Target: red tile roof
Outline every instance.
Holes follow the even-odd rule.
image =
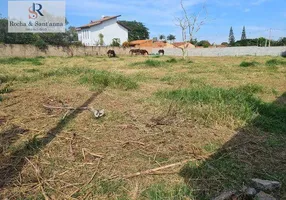
[[[118,15],[116,16],[106,16],[99,20],[93,21],[92,21],[88,24],[81,26],[77,28],[78,30],[86,28],[90,28],[90,27],[98,25],[106,21],[116,18],[121,16],[122,15]],[[119,24],[125,28],[129,30],[126,26],[124,26],[121,24],[117,22]]]

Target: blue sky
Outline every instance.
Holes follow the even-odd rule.
[[[269,29],[273,28],[272,35],[273,39],[277,39],[282,36],[286,37],[286,0],[183,0],[189,13],[195,13],[201,10],[202,6],[206,5],[208,12],[208,18],[207,22],[195,36],[199,40],[206,39],[217,44],[228,40],[230,26],[233,26],[236,39],[240,39],[242,28],[245,25],[248,38],[261,37],[269,37]],[[66,12],[68,20],[72,26],[79,26],[100,18],[103,15],[107,16],[118,15],[122,15],[119,20],[136,20],[144,23],[149,29],[151,37],[158,37],[159,33],[164,35],[173,34],[177,36],[177,41],[181,40],[180,28],[175,25],[175,17],[179,17],[183,14],[179,4],[180,0],[126,0],[122,1],[116,0],[66,0],[67,9]],[[0,12],[3,17],[7,17],[7,0],[0,0]]]

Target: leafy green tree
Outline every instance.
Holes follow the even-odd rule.
[[[120,39],[118,38],[114,38],[113,37],[112,42],[110,46],[117,47],[121,46],[120,45]]]
[[[70,26],[69,27],[66,33],[67,33],[67,37],[69,38],[70,43],[77,41],[78,41],[78,34],[76,30],[76,27]]]
[[[119,23],[129,28],[129,36],[128,40],[130,41],[137,40],[142,40],[149,39],[149,30],[143,23],[135,21],[119,21]]]
[[[177,38],[173,35],[171,34],[167,36],[167,40],[171,42],[175,42],[173,41]]]
[[[209,48],[207,47],[211,46],[210,42],[206,40],[203,40],[199,42],[198,41],[197,46],[201,46],[205,48]]]
[[[99,35],[99,45],[102,46],[104,45],[104,38],[103,40],[104,36],[101,32]]]
[[[261,46],[259,47],[265,46],[266,40],[264,37],[260,37],[259,39],[258,37],[258,46]]]
[[[198,45],[198,42],[196,38],[195,39],[191,39],[190,42],[192,44],[196,46]]]
[[[230,29],[229,38],[229,44],[230,46],[234,46],[235,44],[235,39],[233,31],[233,30],[232,26]]]
[[[166,39],[165,35],[160,35],[159,38],[161,41],[165,40]]]

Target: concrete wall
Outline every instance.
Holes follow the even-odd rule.
[[[100,55],[106,55],[108,50],[111,49],[115,50],[116,54],[121,55],[125,55],[129,54],[130,48],[112,47],[73,47],[69,48],[65,47],[49,46],[47,50],[43,51],[40,50],[36,47],[32,45],[21,45],[17,44],[11,45],[6,45],[0,44],[0,57],[26,57],[47,56],[82,56],[89,55],[93,56]]]
[[[111,47],[75,47],[69,48],[65,47],[49,46],[47,50],[43,51],[32,45],[21,45],[17,44],[13,45],[6,45],[0,44],[0,57],[25,57],[48,56],[82,56],[89,55],[93,56],[100,55],[105,55],[109,49],[114,49],[117,55],[128,55],[131,48]],[[208,48],[188,49],[188,55],[191,56],[244,56],[250,55],[257,56],[281,56],[283,53],[286,57],[286,47],[231,47],[227,48]],[[165,55],[177,56],[181,56],[182,54],[180,49],[172,48],[165,48]],[[160,48],[144,48],[150,53],[157,53]]]
[[[188,56],[207,56],[211,57],[224,56],[246,56],[250,55],[255,56],[280,56],[284,51],[284,55],[286,51],[286,46],[284,47],[237,47],[217,48],[204,48],[188,49]],[[183,52],[179,49],[173,48],[165,48],[165,55],[177,56],[181,56]],[[156,54],[160,48],[155,48],[151,51]]]

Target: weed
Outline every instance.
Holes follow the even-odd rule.
[[[182,184],[171,187],[163,183],[159,183],[161,184],[156,184],[151,186],[142,193],[141,196],[151,200],[171,200],[175,199],[180,200],[187,199],[191,197],[192,197],[192,191],[186,185]]]
[[[208,144],[203,147],[205,151],[211,153],[217,151],[220,147],[221,145],[216,144],[214,143],[210,143]]]
[[[162,67],[166,66],[166,63],[162,61],[150,59],[147,60],[143,62],[140,62],[132,63],[131,66],[141,66],[141,65],[149,67]]]
[[[9,84],[8,84],[2,89],[0,89],[0,94],[2,94],[9,93],[13,91]]]
[[[175,58],[171,58],[166,61],[168,63],[177,63],[178,62]]]
[[[266,62],[266,66],[270,66],[271,67],[279,65],[283,65],[286,66],[286,61],[284,61],[276,59],[271,59],[267,61]]]
[[[259,65],[259,63],[255,61],[250,62],[244,61],[242,63],[241,61],[240,67],[248,67],[255,66]]]
[[[249,84],[245,85],[238,87],[238,91],[239,89],[242,93],[243,92],[251,94],[254,94],[261,93],[265,90],[263,90],[263,86],[255,84]]]
[[[216,88],[209,86],[204,86],[197,88],[191,88],[168,91],[160,91],[156,93],[156,96],[162,99],[167,99],[175,101],[182,107],[186,108],[185,111],[189,111],[193,118],[204,119],[201,121],[212,123],[219,123],[232,119],[239,125],[251,122],[256,126],[261,128],[262,130],[277,133],[286,133],[286,107],[274,104],[264,103],[253,95],[261,90],[261,88],[253,85],[248,85],[243,87],[226,89],[220,88]]]
[[[136,89],[138,86],[138,84],[129,78],[120,74],[107,72],[108,71],[100,71],[94,70],[89,73],[84,75],[80,78],[80,83],[83,84],[87,84],[97,89],[99,88],[103,88],[109,86],[113,88],[118,88],[127,90],[132,89]]]
[[[33,68],[31,69],[24,69],[25,72],[30,73],[35,73],[41,71],[38,69]]]
[[[14,65],[24,62],[32,63],[31,64],[36,66],[41,65],[42,65],[44,64],[40,61],[44,58],[43,57],[27,58],[15,57],[11,57],[13,58],[1,58],[0,60],[0,64]]]
[[[211,199],[215,195],[209,192],[212,191],[219,191],[232,189],[241,187],[241,183],[247,183],[249,177],[247,177],[247,166],[243,163],[238,161],[235,157],[231,157],[231,155],[217,155],[218,159],[214,159],[207,162],[191,162],[184,166],[180,171],[180,175],[188,180],[195,180],[188,183],[191,188],[195,189],[204,188],[207,193],[201,193],[198,189],[197,199]],[[199,180],[205,180],[209,184],[201,185],[203,181],[202,182]],[[221,181],[222,178],[228,180],[232,181]]]

